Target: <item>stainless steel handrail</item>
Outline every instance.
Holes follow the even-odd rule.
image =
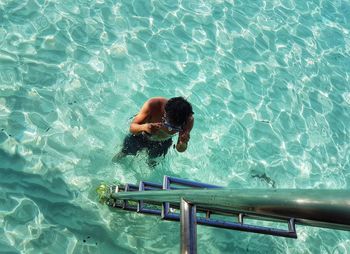
[[[344,230],[350,230],[350,190],[320,190],[308,189],[304,190],[288,189],[271,190],[267,189],[231,189],[174,177],[164,176],[163,184],[141,181],[139,185],[129,184],[118,186],[110,189],[111,193],[107,194],[107,204],[113,207],[135,212],[161,216],[163,220],[181,221],[181,253],[196,253],[196,224],[209,226],[284,237],[297,238],[295,225],[298,224]],[[277,228],[247,224],[245,218],[257,220],[283,222],[287,223],[288,230]],[[225,215],[229,220],[221,219],[217,220],[212,218],[211,214]],[[236,216],[237,222],[232,222],[232,216]],[[205,217],[197,216],[197,212],[199,215],[204,213]],[[172,211],[175,207],[180,213]]]
[[[250,213],[255,215],[268,216],[284,219],[295,218],[295,223],[305,225],[331,228],[345,230],[350,230],[350,190],[317,190],[311,189],[307,190],[285,189],[274,190],[266,189],[247,189],[243,190],[237,189],[224,189],[206,189],[160,190],[136,192],[120,192],[112,194],[112,198],[127,200],[138,200],[158,202],[170,202],[180,205],[181,198],[202,208],[214,208],[219,207],[224,209]]]

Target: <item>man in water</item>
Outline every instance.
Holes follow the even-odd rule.
[[[134,118],[130,126],[130,134],[124,139],[123,148],[113,159],[113,162],[126,155],[136,155],[137,152],[143,149],[147,149],[150,161],[150,163],[154,165],[154,158],[165,155],[172,144],[172,137],[178,133],[178,138],[177,142],[174,146],[178,152],[184,152],[187,148],[190,137],[190,131],[192,130],[194,122],[193,113],[191,104],[182,97],[176,97],[169,99],[161,97],[156,97],[150,99],[145,102],[140,111]]]

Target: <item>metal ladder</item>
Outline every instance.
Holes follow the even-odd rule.
[[[202,183],[174,177],[164,176],[163,184],[141,181],[139,185],[129,184],[110,187],[108,205],[114,208],[122,209],[139,213],[161,216],[162,220],[181,221],[181,253],[196,253],[197,249],[196,236],[196,224],[262,234],[292,238],[297,238],[295,223],[303,225],[322,227],[344,230],[350,230],[350,190],[301,190],[289,189],[285,190],[255,189],[247,189],[243,190],[223,188],[219,186]],[[278,228],[246,224],[246,218],[260,221],[285,222],[288,230]],[[221,219],[215,219],[212,215],[219,215]]]
[[[176,221],[181,221],[181,253],[196,253],[196,224],[208,226],[270,235],[292,238],[297,238],[294,218],[279,218],[276,216],[269,216],[259,215],[245,211],[241,211],[197,205],[182,198],[177,202],[172,202],[166,201],[162,202],[132,199],[135,201],[133,202],[129,199],[118,199],[118,194],[136,192],[166,191],[196,189],[218,189],[223,187],[168,176],[164,176],[163,184],[141,181],[138,185],[132,184],[120,185],[112,187],[111,192],[114,198],[109,204],[112,207],[135,212],[160,216],[163,220]],[[287,223],[288,230],[274,228],[262,226],[250,225],[245,222],[245,218],[251,218],[261,220],[283,222]],[[222,218],[226,217],[228,220],[211,218],[213,214],[218,214]],[[232,222],[232,216],[236,217],[237,222]],[[205,216],[196,216],[200,214]]]

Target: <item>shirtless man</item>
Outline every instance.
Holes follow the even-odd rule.
[[[140,111],[134,118],[130,126],[130,130],[131,134],[126,137],[124,141],[122,150],[116,156],[113,160],[115,160],[126,155],[136,155],[137,152],[143,149],[147,149],[150,160],[166,154],[169,148],[172,144],[172,137],[178,133],[178,139],[175,147],[178,152],[184,152],[187,148],[190,137],[190,131],[192,130],[194,122],[193,113],[191,104],[181,97],[176,97],[169,99],[161,97],[154,97],[145,102]]]

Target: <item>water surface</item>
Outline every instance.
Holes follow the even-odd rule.
[[[286,0],[266,1],[173,1],[130,1],[78,0],[74,1],[18,0],[1,0],[0,5],[0,227],[0,249],[6,253],[179,253],[179,224],[141,215],[112,211],[98,203],[94,189],[102,182],[136,183],[140,180],[160,182],[164,174],[235,188],[287,188],[348,189],[350,184],[350,90],[349,86],[350,68],[350,1],[290,1]],[[182,155],[173,150],[152,169],[148,167],[145,153],[126,158],[117,164],[110,161],[119,149],[128,130],[130,119],[148,98],[155,96],[184,96],[194,105],[195,123],[188,150]],[[297,226],[298,240],[279,238],[198,226],[198,248],[200,253],[334,253],[349,253],[350,236],[347,232]]]

